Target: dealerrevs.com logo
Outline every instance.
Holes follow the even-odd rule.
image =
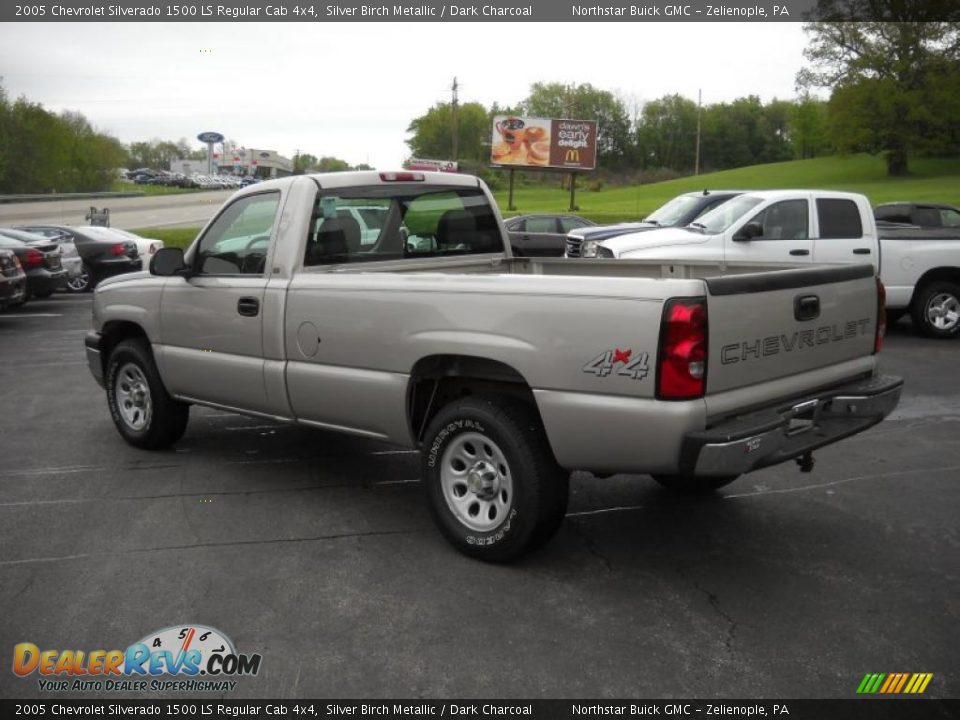
[[[40,691],[134,692],[157,691],[229,691],[235,689],[238,676],[255,676],[259,671],[262,657],[258,654],[239,654],[228,637],[216,629],[201,625],[186,625],[169,627],[151,634],[122,650],[75,650],[41,649],[29,641],[14,646],[13,673],[25,679],[36,673]]]

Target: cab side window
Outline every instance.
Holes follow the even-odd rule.
[[[266,258],[279,207],[280,195],[277,191],[243,197],[228,206],[219,216],[201,239],[194,263],[200,275],[260,275],[264,273]]]
[[[824,239],[854,239],[863,237],[863,229],[859,209],[854,201],[836,198],[821,198],[816,200],[819,223],[819,238]]]
[[[770,206],[753,218],[752,222],[760,223],[763,231],[759,239],[807,239],[809,235],[809,223],[808,202],[804,200],[789,200],[776,203]]]
[[[945,208],[940,210],[941,219],[943,227],[954,227],[952,228],[960,227],[960,212],[952,209]]]

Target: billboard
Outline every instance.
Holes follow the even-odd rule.
[[[499,115],[494,117],[491,144],[491,164],[501,166],[512,166],[577,170],[594,170],[596,165],[597,137],[597,121],[525,117],[513,115]]]

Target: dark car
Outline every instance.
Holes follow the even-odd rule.
[[[0,249],[12,250],[26,274],[26,290],[28,297],[47,298],[67,282],[67,273],[62,266],[59,246],[55,243],[49,243],[41,246],[29,245],[21,240],[0,233]]]
[[[574,215],[535,214],[513,217],[504,222],[510,238],[514,256],[563,256],[567,233],[575,229],[594,226],[593,222]]]
[[[131,241],[101,239],[85,232],[80,228],[58,225],[19,226],[18,229],[47,236],[51,239],[62,236],[73,241],[83,261],[83,269],[79,276],[67,282],[66,289],[71,292],[82,292],[92,290],[100,280],[120,274],[142,270],[142,262],[135,243]]]
[[[10,306],[22,305],[26,300],[27,296],[26,283],[26,276],[17,257],[13,251],[0,248],[0,311]]]
[[[897,202],[877,205],[874,209],[875,220],[892,223],[909,224],[926,228],[960,228],[960,208],[948,204],[926,203]]]
[[[691,223],[705,213],[745,191],[727,190],[716,191],[705,190],[697,192],[685,193],[674,198],[640,221],[595,227],[568,233],[566,240],[566,257],[581,257],[581,244],[589,240],[593,246],[603,240],[631,233],[667,227],[682,227]]]

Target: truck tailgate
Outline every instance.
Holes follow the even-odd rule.
[[[874,347],[878,308],[877,287],[874,270],[870,265],[846,265],[729,276],[705,279],[708,289],[709,351],[707,395],[798,374],[870,355]]]

